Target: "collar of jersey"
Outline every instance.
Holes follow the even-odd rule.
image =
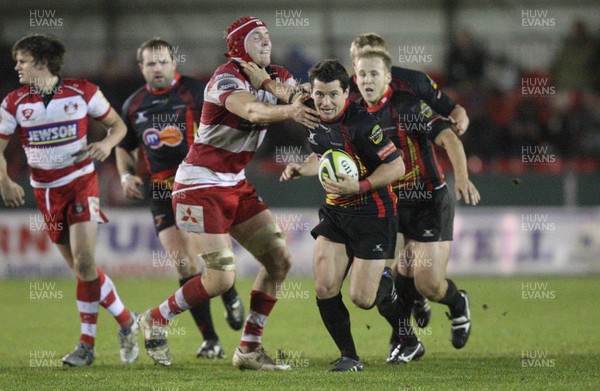
[[[325,120],[320,117],[321,121],[325,123],[332,123],[338,121],[340,118],[345,112],[349,104],[349,99],[346,99],[343,109],[341,111],[334,119],[330,120]]]
[[[370,107],[366,104],[366,100],[365,103],[364,101],[367,111],[371,113],[376,112],[382,108],[383,106],[389,102],[392,95],[392,89],[389,85],[386,91],[376,106]]]
[[[147,91],[151,93],[156,95],[163,94],[171,90],[178,82],[181,76],[180,74],[176,72],[170,86],[164,89],[160,90],[154,90],[153,91],[148,82],[146,86]]]

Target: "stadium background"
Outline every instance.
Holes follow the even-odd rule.
[[[306,69],[323,58],[334,57],[350,67],[349,44],[358,33],[373,31],[384,36],[395,64],[428,72],[443,90],[466,108],[472,123],[463,137],[472,180],[479,188],[483,199],[477,208],[458,207],[450,271],[461,274],[584,273],[600,271],[599,167],[600,147],[600,78],[599,9],[594,1],[573,1],[566,5],[559,1],[438,1],[370,1],[368,9],[360,1],[321,1],[248,1],[241,4],[219,1],[171,1],[112,1],[52,2],[52,6],[33,1],[0,4],[2,77],[1,96],[17,86],[9,47],[26,33],[53,33],[65,42],[68,51],[63,76],[86,78],[100,85],[112,105],[120,110],[125,98],[144,82],[135,63],[135,49],[147,38],[158,35],[174,43],[180,71],[206,81],[225,57],[224,28],[240,15],[250,14],[262,18],[270,29],[273,45],[273,62],[288,67],[298,80],[307,80]],[[296,123],[282,123],[274,125],[247,173],[288,235],[295,258],[294,274],[310,275],[310,255],[313,242],[308,233],[316,220],[316,209],[324,196],[316,178],[278,184],[277,179],[286,162],[302,160],[309,152],[302,129]],[[106,164],[99,165],[103,207],[113,223],[101,227],[98,242],[98,263],[113,273],[123,276],[174,273],[170,254],[162,252],[153,234],[149,211],[142,205],[124,200],[113,158]],[[15,210],[2,209],[0,223],[0,277],[69,275],[69,271],[40,228],[41,218],[34,205],[23,150],[14,136],[6,152],[10,175],[27,189],[27,207]],[[239,251],[241,275],[253,274],[257,267],[244,252]],[[443,150],[439,154],[451,187],[451,168]],[[103,137],[102,130],[95,127],[92,137]],[[141,176],[146,168],[139,164]]]
[[[286,374],[250,374],[233,371],[229,361],[201,362],[193,357],[200,339],[189,316],[178,317],[170,329],[169,343],[175,359],[173,368],[158,370],[143,353],[138,363],[124,369],[119,364],[114,321],[104,314],[100,316],[95,365],[77,370],[61,370],[60,356],[71,348],[79,329],[72,276],[42,230],[40,216],[34,205],[23,151],[15,137],[6,152],[11,177],[24,185],[28,206],[16,210],[0,206],[0,390],[63,389],[92,390],[274,389],[403,389],[598,389],[600,381],[596,366],[600,359],[598,275],[600,271],[600,100],[599,65],[600,9],[594,0],[501,1],[461,0],[384,1],[326,0],[168,1],[147,0],[31,1],[0,0],[0,96],[18,87],[10,53],[11,44],[28,33],[53,33],[66,43],[67,51],[64,77],[84,77],[100,85],[112,105],[119,110],[125,98],[144,82],[135,63],[135,50],[142,41],[157,35],[174,42],[181,72],[206,81],[225,53],[224,28],[241,15],[258,16],[268,24],[273,43],[273,63],[284,65],[305,81],[307,67],[325,57],[337,57],[350,68],[348,45],[358,33],[374,31],[384,36],[395,64],[428,72],[450,96],[466,107],[472,123],[463,139],[473,180],[482,193],[482,204],[474,208],[458,205],[450,275],[471,294],[474,332],[466,348],[455,352],[448,341],[448,325],[441,306],[434,305],[431,326],[417,330],[428,351],[421,362],[393,369],[383,362],[390,327],[373,311],[361,311],[349,303],[354,336],[366,369],[364,374],[334,376],[324,371],[337,353],[317,314],[310,265],[313,242],[308,233],[316,220],[316,208],[324,197],[316,178],[281,184],[276,180],[285,163],[308,154],[302,130],[292,123],[275,125],[247,173],[288,235],[295,264],[279,295],[279,303],[269,321],[265,345],[281,359],[299,369]],[[137,311],[156,305],[176,288],[172,256],[160,250],[147,207],[124,201],[113,159],[99,166],[103,208],[112,222],[100,228],[96,261],[114,278],[125,303]],[[240,269],[238,288],[246,304],[256,265],[237,247]],[[227,328],[218,302],[211,309],[225,350],[231,354],[240,336]],[[468,30],[474,43],[456,50],[457,33]],[[587,33],[572,34],[577,21],[582,21]],[[93,137],[103,137],[102,130],[94,128]],[[447,174],[450,170],[447,159],[442,159]]]

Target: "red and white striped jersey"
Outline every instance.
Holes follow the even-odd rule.
[[[201,121],[195,140],[186,157],[179,167],[176,176],[175,181],[188,189],[215,186],[234,186],[245,178],[245,168],[264,139],[267,123],[253,123],[228,111],[225,106],[225,100],[233,93],[245,91],[254,95],[259,102],[277,104],[277,98],[270,93],[263,90],[255,90],[235,62],[230,61],[217,69],[211,78],[205,90]],[[290,85],[296,84],[291,74],[281,66],[270,66],[272,80]]]
[[[77,178],[94,171],[94,165],[87,152],[78,154],[87,144],[88,115],[97,120],[101,120],[110,113],[111,106],[97,86],[85,80],[63,79],[55,89],[55,94],[46,107],[41,96],[31,85],[24,86],[8,94],[1,104],[0,138],[9,139],[16,130],[19,135],[26,154],[31,176],[31,185],[36,188],[49,188],[63,186]]]

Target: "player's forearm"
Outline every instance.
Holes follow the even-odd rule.
[[[314,152],[306,158],[306,159],[301,165],[298,171],[301,176],[314,176],[318,174],[319,160],[318,156]]]
[[[135,151],[130,152],[123,148],[117,147],[115,150],[117,168],[120,176],[128,174],[133,175],[135,172],[135,168],[137,161],[137,155],[133,153]]]
[[[450,130],[448,129],[441,139],[442,144],[441,145],[446,151],[453,168],[455,178],[459,178],[468,179],[467,160],[463,145],[459,138]]]
[[[405,173],[405,167],[401,157],[399,157],[392,161],[388,163],[384,163],[377,167],[375,171],[368,177],[366,178],[369,182],[371,188],[378,188],[386,186],[401,179]]]
[[[292,111],[290,105],[275,105],[259,102],[251,102],[246,104],[245,111],[246,112],[244,118],[254,123],[270,123],[277,122],[292,118]]]
[[[116,121],[108,128],[108,133],[105,139],[110,145],[111,149],[116,147],[119,143],[125,136],[127,130],[125,124],[121,121]]]
[[[8,140],[2,139],[0,139],[0,183],[4,183],[11,180],[7,172],[7,163],[6,159],[4,155],[4,151],[6,147],[8,144]]]
[[[463,132],[466,131],[469,125],[469,119],[465,109],[462,106],[458,105],[451,111],[450,116],[456,120],[458,124],[460,124],[463,130]]]
[[[295,92],[295,88],[289,85],[271,80],[265,83],[264,81],[263,86],[264,90],[272,94],[277,97],[277,99],[286,103],[290,103],[290,98],[294,96]]]

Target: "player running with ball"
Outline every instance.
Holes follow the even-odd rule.
[[[391,59],[384,50],[366,50],[359,53],[355,61],[356,81],[363,98],[357,102],[363,105],[379,119],[387,134],[402,151],[407,172],[398,184],[399,192],[398,210],[400,237],[398,247],[401,253],[398,264],[399,296],[401,307],[399,323],[391,324],[398,337],[398,344],[392,348],[387,361],[391,363],[407,363],[424,355],[424,347],[410,326],[410,316],[417,291],[432,301],[447,305],[450,312],[452,345],[459,350],[467,343],[471,328],[468,295],[463,291],[459,291],[453,281],[445,278],[453,229],[454,206],[435,155],[434,144],[445,148],[454,169],[456,198],[464,198],[466,204],[476,205],[480,199],[479,192],[468,178],[465,153],[461,142],[451,128],[451,124],[433,112],[429,106],[412,95],[401,91],[394,91],[391,86]]]
[[[404,173],[404,164],[395,146],[384,134],[377,120],[358,105],[348,100],[349,86],[349,77],[343,66],[336,61],[325,60],[313,67],[309,73],[314,103],[322,122],[314,131],[309,129],[309,141],[314,152],[302,165],[290,163],[280,177],[283,182],[298,177],[317,175],[319,163],[318,155],[330,149],[342,149],[358,163],[359,181],[345,174],[338,174],[339,182],[324,179],[324,187],[327,193],[326,204],[319,209],[320,222],[311,233],[316,240],[313,258],[317,303],[323,322],[342,355],[331,371],[360,371],[364,368],[357,354],[351,332],[349,312],[343,302],[340,290],[351,262],[349,293],[351,301],[362,309],[369,309],[376,305],[396,309],[396,295],[390,268],[384,269],[387,260],[393,259],[397,232],[396,197],[392,191],[390,184],[400,179]],[[389,313],[389,322],[397,321],[397,314]]]

